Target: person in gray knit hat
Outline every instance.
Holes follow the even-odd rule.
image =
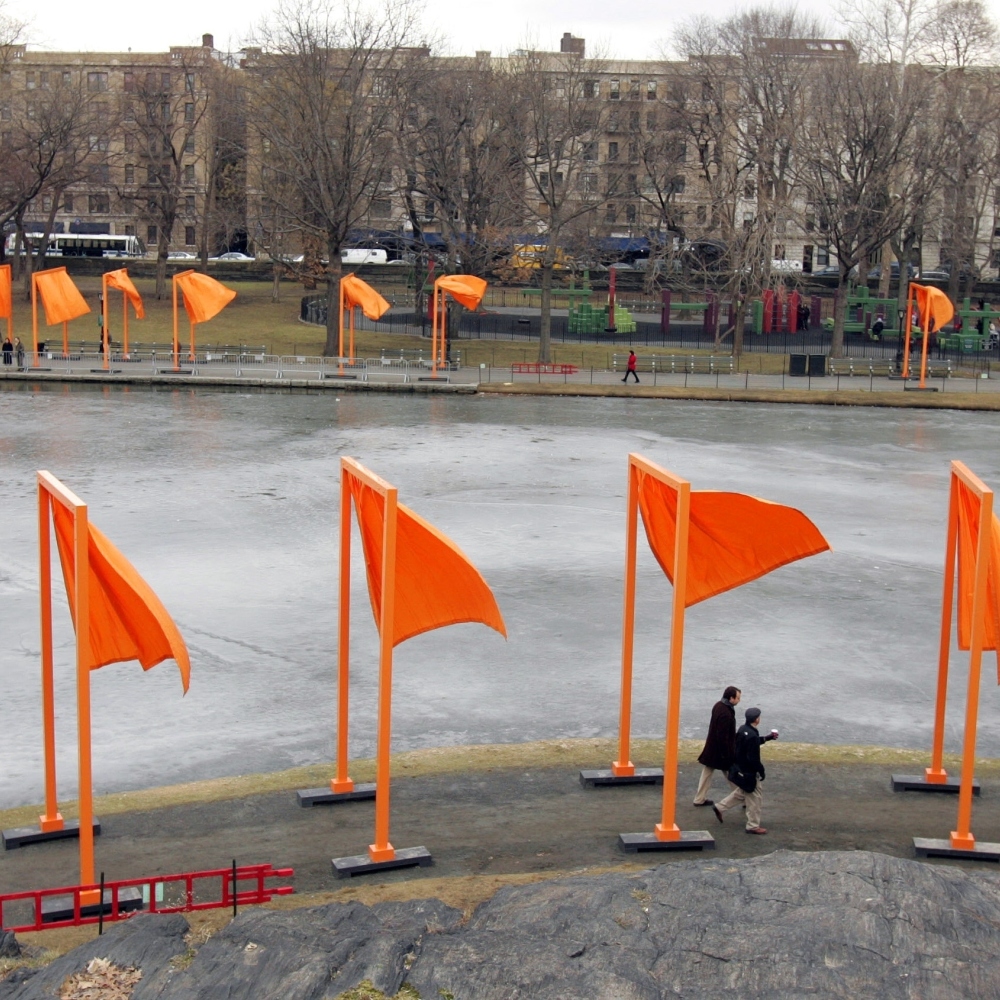
[[[746,722],[736,733],[735,760],[728,773],[728,779],[735,788],[726,798],[712,807],[719,822],[723,822],[723,812],[740,804],[746,804],[746,830],[748,834],[765,835],[768,831],[760,825],[763,800],[761,784],[765,777],[765,769],[761,761],[760,748],[762,744],[779,737],[776,729],[762,737],[758,731],[761,713],[757,707],[746,709],[745,716]]]

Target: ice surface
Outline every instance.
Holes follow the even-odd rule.
[[[611,735],[616,732],[620,647],[626,454],[636,449],[704,488],[738,490],[797,506],[814,519],[834,549],[692,608],[687,615],[682,735],[702,736],[713,700],[732,682],[788,740],[930,745],[949,459],[961,458],[988,482],[1000,485],[1000,414],[600,399],[254,393],[57,386],[0,390],[0,733],[0,807],[39,800],[42,786],[40,716],[35,469],[48,468],[89,503],[91,517],[131,559],[173,613],[192,654],[192,688],[185,698],[171,663],[144,674],[136,664],[114,665],[93,674],[95,787],[104,791],[282,768],[333,757],[339,455],[353,455],[399,487],[401,500],[453,537],[492,584],[508,626],[509,642],[481,626],[463,625],[418,637],[396,649],[393,748]],[[639,561],[634,732],[649,737],[663,734],[671,588],[643,545]],[[354,560],[352,755],[373,754],[378,647],[359,557]],[[75,788],[75,720],[71,629],[57,576],[56,653],[60,795]],[[982,753],[1000,755],[1000,721],[990,653],[986,661],[979,744]],[[956,656],[948,745],[957,748],[962,719],[965,656]]]

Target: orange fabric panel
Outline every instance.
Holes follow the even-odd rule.
[[[781,566],[829,549],[829,544],[809,518],[796,509],[743,494],[711,491],[691,491],[690,500],[686,607],[756,579]],[[677,500],[676,492],[658,479],[636,470],[639,477],[639,506],[648,541],[655,557],[669,579],[673,582],[674,546]]]
[[[0,265],[0,318],[12,318],[12,270],[11,265]]]
[[[478,308],[487,287],[487,282],[479,277],[468,275],[448,275],[440,277],[435,283],[436,286],[451,294],[454,299],[470,310],[474,310]]]
[[[390,304],[371,286],[366,282],[352,274],[341,277],[341,283],[344,293],[344,299],[346,307],[360,307],[364,315],[371,320],[378,320],[390,308]]]
[[[92,524],[88,523],[89,599],[91,670],[113,663],[136,660],[147,670],[166,659],[174,658],[180,670],[184,691],[189,690],[190,662],[185,643],[172,619],[154,592],[117,548]],[[57,544],[72,617],[75,625],[76,615],[74,587],[75,557],[73,541],[74,514],[59,502],[53,502],[52,506]]]
[[[42,299],[47,325],[54,325],[70,321],[92,311],[64,267],[59,267],[38,272],[33,278],[37,284],[38,292]]]
[[[127,269],[124,268],[105,273],[105,278],[109,287],[122,291],[126,296],[133,307],[137,318],[142,320],[145,316],[143,300],[128,274]]]
[[[178,274],[176,280],[183,293],[184,305],[190,320],[194,323],[206,322],[215,316],[236,297],[236,292],[206,274],[191,271]]]
[[[937,332],[954,317],[954,307],[946,294],[936,287],[917,284],[912,284],[911,287],[922,319],[927,318],[929,332]]]
[[[972,609],[975,580],[975,566],[979,535],[980,499],[959,479],[955,479],[958,490],[958,645],[961,650],[971,649]],[[986,614],[983,650],[1000,650],[1000,522],[994,513],[992,520],[987,577]]]
[[[461,622],[481,622],[507,637],[506,628],[493,593],[477,569],[452,541],[401,503],[397,508],[396,578],[393,646],[424,632]],[[381,583],[384,506],[383,496],[354,477],[349,475],[349,483],[361,531],[370,599],[377,628],[381,621]]]

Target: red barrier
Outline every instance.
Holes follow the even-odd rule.
[[[576,374],[579,370],[578,366],[570,364],[560,364],[535,362],[531,363],[522,362],[512,364],[511,369],[512,373],[546,374]]]
[[[271,878],[290,878],[295,875],[292,868],[273,869],[270,864],[239,866],[234,868],[226,868],[109,882],[104,882],[105,900],[111,895],[102,918],[97,904],[81,906],[81,893],[100,891],[100,885],[87,885],[28,891],[0,895],[0,928],[10,931],[23,932],[122,920],[140,911],[163,913],[186,912],[234,906],[233,891],[236,906],[267,903],[275,896],[294,894],[292,886],[268,887],[264,881]],[[11,903],[29,901],[33,904],[34,918],[32,923],[8,926],[4,917],[4,908]],[[197,881],[219,879],[220,897],[216,899],[195,901]],[[178,904],[157,902],[158,893],[168,899],[168,885],[177,885],[183,892],[183,902]],[[50,907],[49,920],[43,912],[43,899],[61,899],[65,902],[62,908]],[[239,891],[239,881],[251,881],[256,884],[252,889]],[[122,899],[123,889],[146,889],[141,894],[129,893]],[[72,910],[72,916],[58,920],[59,915]]]

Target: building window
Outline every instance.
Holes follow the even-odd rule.
[[[152,244],[156,243],[158,237],[157,235],[158,231],[156,225],[147,225],[147,243]]]
[[[184,106],[184,120],[189,123],[194,121],[194,117],[195,105],[192,103],[186,103]]]
[[[698,205],[696,209],[696,218],[698,225],[703,226],[707,223],[707,207],[704,205]]]
[[[756,188],[755,181],[751,179],[744,182],[744,198],[753,200],[756,196]]]
[[[679,194],[684,192],[686,184],[684,177],[680,176],[676,176],[668,182],[668,188],[671,193]]]
[[[582,144],[582,157],[585,162],[592,162],[596,161],[598,153],[598,146],[597,142],[590,141]]]
[[[160,116],[162,121],[167,122],[171,120],[171,108],[169,102],[163,102],[160,106]]]
[[[41,89],[49,89],[50,84],[49,81],[49,73],[46,71],[41,71],[39,74],[39,81]]]
[[[189,164],[184,166],[184,184],[190,185],[195,183],[195,168],[193,164]]]
[[[619,146],[618,142],[608,142],[608,162],[617,162],[619,155]]]
[[[74,211],[74,196],[70,193],[66,193],[63,198],[63,211],[70,213]]]
[[[195,154],[195,138],[193,134],[187,136],[185,141],[184,152],[188,154]]]
[[[187,195],[185,198],[185,210],[188,215],[194,215],[196,210],[195,195]]]
[[[89,92],[106,92],[108,89],[108,72],[88,72],[87,77],[87,86]]]
[[[640,97],[641,81],[634,78],[630,80],[629,89],[629,100],[639,100]]]
[[[7,121],[11,121],[11,109],[9,105],[4,105],[0,110],[0,120]]]
[[[637,163],[639,160],[639,144],[635,142],[630,142],[628,148],[629,163]]]
[[[126,71],[124,74],[124,91],[127,93],[134,93],[136,88],[135,77],[134,73],[130,71]]]
[[[171,89],[171,77],[170,73],[161,73],[160,78],[160,88],[162,93],[169,93]]]
[[[606,223],[613,224],[617,221],[617,206],[613,203],[608,203],[606,207],[606,212],[605,219]]]
[[[650,101],[655,101],[657,97],[657,82],[654,80],[648,80],[646,87],[646,99]]]
[[[638,175],[634,174],[629,174],[627,178],[627,193],[632,194],[638,194]]]
[[[124,152],[129,153],[134,152],[135,148],[135,137],[131,134],[126,134],[124,137]]]
[[[194,246],[196,243],[196,228],[193,226],[185,226],[185,245],[190,246]]]
[[[774,244],[774,259],[779,260],[786,260],[786,248],[784,244]]]
[[[620,100],[620,80],[616,79],[612,79],[610,82],[609,91],[609,100]]]
[[[62,82],[64,86],[70,86],[72,78],[70,71],[62,71]]]
[[[583,173],[581,176],[581,185],[582,189],[585,194],[592,194],[597,193],[599,184],[598,175],[595,173]]]
[[[126,224],[124,227],[124,235],[129,235],[133,236],[136,235],[136,226],[133,224]]]
[[[185,73],[185,87],[188,92],[193,93],[195,86],[195,73]]]
[[[391,215],[391,203],[390,199],[382,198],[375,198],[371,204],[371,213],[372,217],[382,219],[388,219]]]
[[[657,130],[657,116],[656,112],[648,112],[646,118],[646,126],[648,131],[653,132]]]
[[[108,163],[101,163],[92,165],[90,173],[90,180],[94,183],[108,184],[110,181],[110,169]]]
[[[26,89],[31,90],[35,89],[36,85],[36,81],[35,72],[31,71],[27,71],[25,77],[25,83]]]
[[[135,181],[135,167],[131,164],[126,164],[124,170],[124,181],[126,185],[132,185]]]
[[[641,125],[641,121],[640,112],[636,111],[632,111],[629,115],[629,131],[634,133],[640,131]]]
[[[105,194],[94,194],[89,196],[88,203],[88,209],[91,214],[109,214],[109,197]]]
[[[600,83],[596,80],[585,80],[583,84],[583,94],[584,98],[595,98],[599,97],[600,91]]]
[[[42,198],[42,211],[50,211],[52,206],[52,197],[49,195],[44,195]]]
[[[123,119],[125,123],[133,123],[136,121],[134,108],[131,104],[127,104],[124,108]]]
[[[634,224],[637,220],[637,212],[635,204],[630,204],[626,206],[626,222]]]
[[[819,247],[816,249],[815,262],[817,266],[829,266],[830,261],[829,256],[829,247]]]

